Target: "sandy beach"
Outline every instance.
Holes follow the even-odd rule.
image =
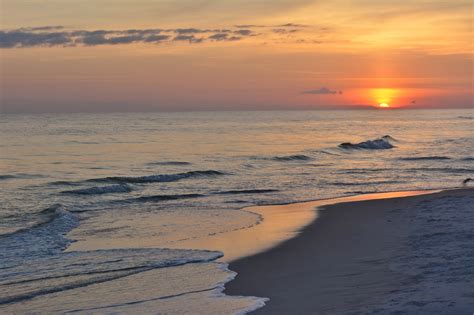
[[[471,314],[474,306],[472,275],[473,271],[474,253],[472,242],[474,213],[474,189],[458,189],[417,196],[340,203],[319,208],[317,219],[302,230],[297,236],[261,253],[232,262],[229,268],[238,273],[236,279],[227,284],[225,293],[229,295],[249,295],[270,298],[266,306],[258,310],[258,314],[327,314],[403,312],[428,314],[433,312],[444,314]]]

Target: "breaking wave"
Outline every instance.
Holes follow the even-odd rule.
[[[389,142],[392,141],[396,141],[395,139],[388,135],[381,138],[373,140],[370,140],[354,144],[349,142],[339,144],[339,148],[346,149],[356,149],[377,150],[393,149],[395,146]]]
[[[25,258],[36,256],[49,255],[61,252],[72,242],[64,237],[64,235],[79,225],[79,221],[75,215],[64,208],[64,206],[57,204],[38,213],[39,219],[37,224],[27,228],[21,229],[11,233],[0,235],[0,261],[7,263],[8,260],[19,256]]]
[[[127,193],[132,191],[132,188],[126,184],[117,184],[119,185],[114,185],[98,187],[93,187],[89,188],[81,189],[67,191],[63,191],[60,193],[67,194],[88,195],[98,195],[102,194],[119,193]]]

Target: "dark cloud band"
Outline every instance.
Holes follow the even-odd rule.
[[[199,28],[147,29],[103,30],[68,30],[63,26],[51,26],[29,27],[20,28],[12,30],[0,30],[0,48],[52,47],[57,46],[69,47],[75,46],[125,45],[124,44],[140,43],[157,44],[168,42],[186,42],[192,44],[202,43],[207,41],[222,42],[227,42],[240,41],[249,37],[273,34],[276,36],[286,34],[295,33],[300,29],[308,26],[292,23],[270,26],[260,25],[237,25],[227,28],[203,29]]]
[[[242,39],[249,36],[255,36],[254,32],[249,29],[202,29],[192,28],[164,29],[128,30],[97,30],[91,31],[85,30],[63,31],[64,28],[59,26],[44,26],[46,27],[27,28],[23,28],[7,31],[0,31],[0,48],[16,48],[42,46],[50,47],[53,46],[76,46],[81,45],[86,46],[113,45],[137,43],[159,43],[175,41],[183,41],[191,43],[201,43],[205,41],[234,41]]]

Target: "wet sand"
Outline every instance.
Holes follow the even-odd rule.
[[[407,254],[411,249],[408,241],[413,233],[414,217],[409,214],[426,209],[419,206],[424,203],[435,202],[443,208],[457,198],[464,197],[472,198],[474,189],[458,189],[407,197],[386,195],[386,199],[346,202],[325,206],[317,210],[317,218],[294,237],[279,244],[263,252],[231,262],[230,269],[238,273],[236,279],[227,284],[225,293],[229,295],[248,295],[271,298],[266,306],[258,310],[257,314],[335,314],[371,311],[384,304],[389,296],[416,281],[414,277],[392,268],[391,263]],[[315,207],[311,203],[287,205],[296,208]],[[283,211],[279,205],[274,211]],[[445,204],[440,204],[441,200],[447,200]],[[465,304],[458,309],[463,310]],[[271,212],[267,207],[266,211]]]

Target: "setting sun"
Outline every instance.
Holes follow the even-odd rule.
[[[398,89],[390,88],[376,88],[371,90],[371,94],[375,104],[378,104],[378,108],[391,108],[390,104],[398,99],[401,93],[402,92]]]

